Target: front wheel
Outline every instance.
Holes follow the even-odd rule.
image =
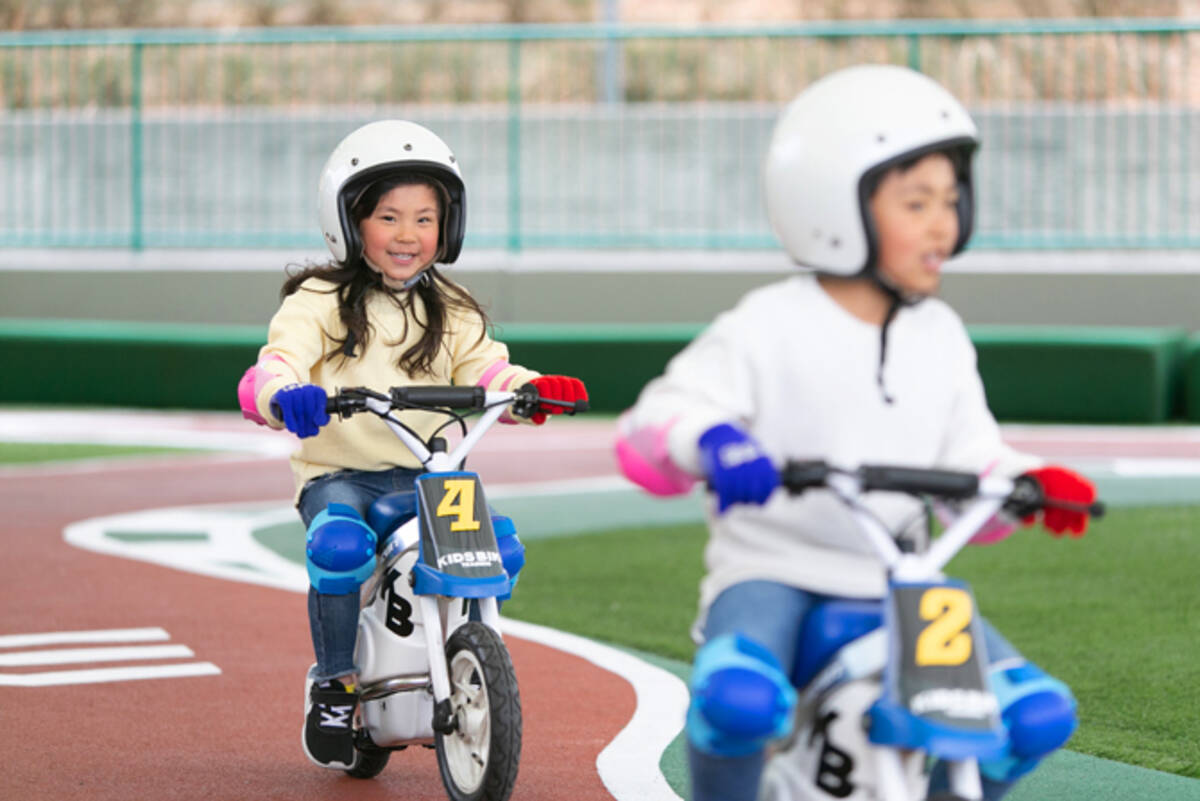
[[[439,770],[451,801],[507,801],[515,783],[520,758],[522,727],[520,699],[515,675],[507,649],[495,631],[477,621],[470,621],[456,630],[447,642],[446,653],[451,694],[449,699],[455,729],[448,734],[436,733],[436,745]]]

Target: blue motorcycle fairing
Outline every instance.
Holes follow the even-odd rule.
[[[891,581],[883,613],[890,639],[880,698],[868,709],[868,740],[879,745],[924,751],[934,757],[955,760],[970,758],[991,759],[1004,755],[1009,736],[999,716],[999,705],[987,676],[988,663],[984,632],[968,584],[956,579],[936,581]]]
[[[804,619],[791,678],[794,686],[800,688],[806,687],[844,645],[880,627],[883,622],[883,606],[881,600],[830,599],[815,604]]]
[[[379,537],[381,543],[385,541],[387,536],[417,514],[417,500],[415,490],[390,492],[382,495],[372,502],[367,512],[366,521]]]
[[[427,472],[417,479],[417,513],[421,531],[417,561],[413,568],[413,590],[416,595],[436,595],[465,598],[500,597],[511,593],[512,581],[505,570],[490,512],[483,494],[478,474],[468,471]],[[469,509],[465,495],[450,490],[452,481],[476,494]],[[469,517],[470,530],[460,529],[449,519]],[[466,575],[465,570],[477,569],[482,575]],[[447,551],[439,556],[438,550]]]

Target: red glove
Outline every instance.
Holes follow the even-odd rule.
[[[1087,506],[1096,500],[1096,489],[1088,479],[1068,469],[1058,466],[1048,466],[1026,473],[1038,482],[1047,501],[1061,501]],[[1068,531],[1073,537],[1082,537],[1087,527],[1089,516],[1086,511],[1078,511],[1047,506],[1042,512],[1042,524],[1057,537]],[[1030,515],[1022,521],[1027,525],[1033,524],[1036,515]]]
[[[572,402],[589,400],[586,389],[581,379],[559,375],[546,375],[534,379],[530,382],[542,398],[546,399]],[[540,425],[545,422],[547,415],[561,414],[566,410],[561,406],[541,403],[529,418],[535,425]]]

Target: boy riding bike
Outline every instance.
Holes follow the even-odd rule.
[[[620,420],[616,455],[625,475],[655,495],[683,493],[703,479],[714,493],[696,633],[698,643],[687,728],[694,801],[755,799],[768,743],[790,731],[795,694],[790,684],[801,620],[819,597],[880,598],[885,590],[884,566],[859,538],[849,511],[825,491],[789,496],[779,491],[778,464],[791,457],[847,464],[888,463],[1035,478],[1050,499],[1091,503],[1096,494],[1087,479],[1006,446],[985,399],[972,345],[959,317],[935,296],[945,262],[966,247],[974,218],[971,160],[978,143],[975,125],[961,104],[933,80],[900,66],[859,66],[835,72],[807,88],[782,112],[768,149],[764,175],[768,216],[776,235],[805,274],[751,292],[677,356]],[[985,626],[993,689],[998,695],[1010,745],[1006,756],[983,764],[985,798],[994,801],[1075,729],[1074,701],[1066,687],[1023,659],[992,627]],[[918,500],[885,492],[863,502],[889,529],[920,515]],[[1081,512],[1051,509],[1041,519],[1055,533],[1083,534],[1088,518]],[[999,540],[1019,521],[999,518],[977,540]],[[911,530],[915,546],[927,535]]]

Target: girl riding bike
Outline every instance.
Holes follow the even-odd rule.
[[[303,748],[313,762],[326,768],[351,769],[356,758],[351,724],[358,701],[354,689],[354,652],[359,612],[359,586],[373,573],[377,535],[363,520],[370,503],[383,494],[411,489],[422,465],[378,418],[366,414],[328,428],[327,396],[341,387],[424,385],[479,386],[489,390],[511,390],[531,383],[542,398],[564,401],[586,400],[586,390],[577,378],[542,375],[509,362],[507,348],[487,335],[488,317],[467,291],[443,276],[435,265],[454,263],[461,249],[465,230],[465,188],[457,158],[437,135],[413,122],[388,120],[371,123],[351,132],[332,152],[321,173],[318,192],[319,223],[334,261],[302,270],[284,282],[282,304],[270,323],[268,341],[237,386],[243,415],[259,424],[288,429],[303,440],[292,460],[298,510],[307,530],[308,571],[311,581],[308,609],[316,660],[306,679],[312,684],[305,712]],[[410,410],[399,418],[422,438],[430,436],[443,422],[439,414]],[[563,408],[546,404],[532,411],[529,420],[538,425]]]

